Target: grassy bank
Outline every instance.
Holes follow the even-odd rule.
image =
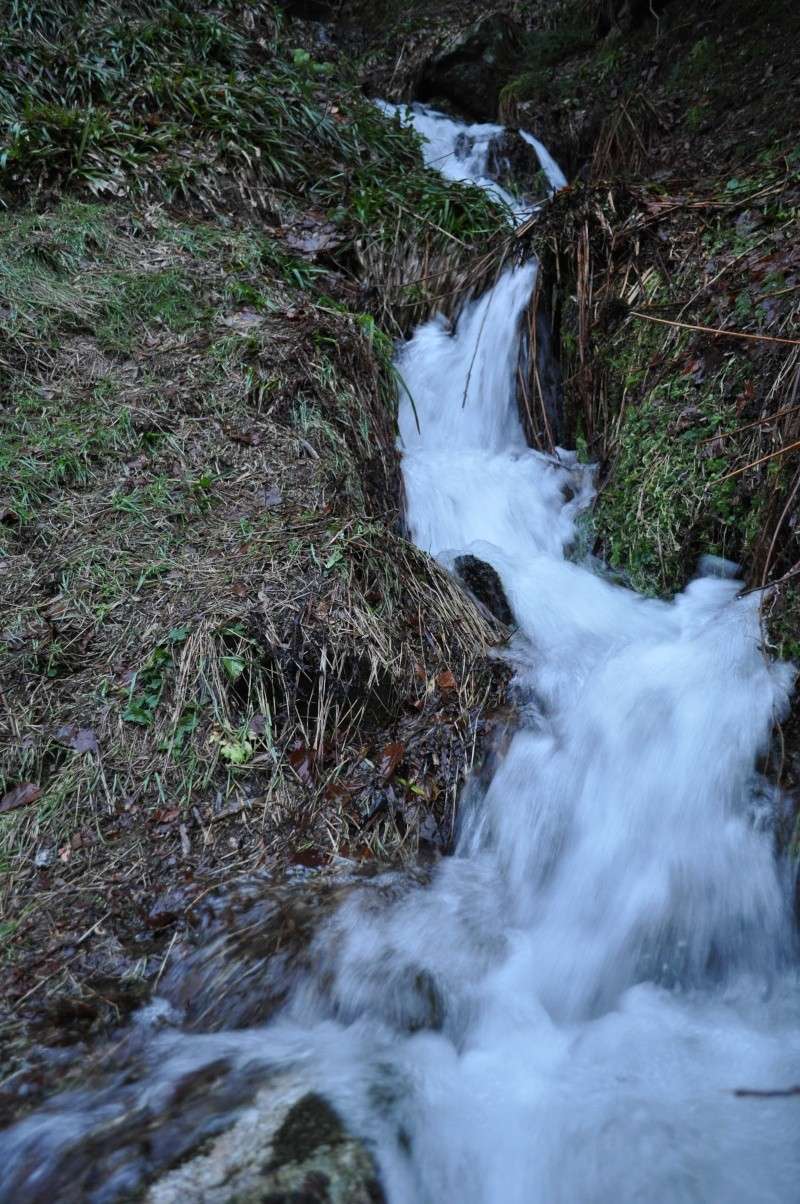
[[[501,689],[501,675],[485,654],[503,635],[436,566],[402,539],[391,338],[452,288],[503,235],[502,217],[480,193],[448,185],[424,168],[413,136],[381,117],[330,48],[324,56],[268,4],[16,6],[0,37],[0,274],[2,406],[0,410],[0,574],[4,723],[0,756],[0,865],[8,1030],[27,1040],[33,1023],[77,1036],[123,1012],[151,983],[188,905],[212,883],[246,869],[413,856],[449,841],[456,793],[474,755],[485,706]]]

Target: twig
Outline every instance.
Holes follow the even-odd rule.
[[[727,337],[734,337],[757,341],[766,341],[795,346],[800,346],[800,339],[793,339],[775,336],[751,334],[751,333],[712,327],[684,322],[671,319],[660,318],[637,311],[630,311],[630,316],[664,325],[692,330]]]
[[[787,453],[800,447],[800,440],[798,440],[765,455],[749,463],[726,474],[715,481],[715,484],[739,475],[765,462],[773,459],[782,454]]]
[[[777,419],[793,411],[800,409],[800,404],[793,404],[780,409],[774,413],[766,415],[750,423],[727,432],[719,432],[701,441],[702,445],[741,434],[748,430]]]
[[[774,528],[767,554],[762,575],[762,584],[765,584],[775,547],[784,522],[789,514],[800,489],[800,473],[798,473],[786,501],[777,523]]]
[[[173,947],[178,935],[177,929],[173,934],[172,938],[163,959],[152,988],[153,994],[155,994],[167,962],[171,953]]]

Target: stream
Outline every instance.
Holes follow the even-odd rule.
[[[800,1198],[800,1033],[793,868],[776,856],[772,824],[781,796],[755,769],[792,690],[794,669],[770,660],[762,650],[758,592],[743,596],[732,565],[707,557],[690,585],[671,602],[643,597],[617,583],[585,552],[582,532],[595,492],[595,471],[567,450],[548,456],[527,448],[514,390],[521,321],[538,269],[532,261],[505,271],[493,288],[464,305],[454,326],[435,316],[401,348],[399,429],[409,528],[413,541],[448,566],[468,552],[498,573],[517,627],[509,648],[522,719],[487,788],[473,782],[464,793],[456,848],[422,882],[388,871],[349,893],[313,937],[305,970],[288,980],[281,1014],[267,1025],[202,1034],[180,1031],[181,1016],[166,1006],[148,1033],[138,1080],[55,1099],[0,1137],[1,1202],[123,1199],[143,1181],[145,1157],[112,1159],[91,1192],[70,1195],[69,1165],[124,1116],[147,1109],[186,1070],[224,1059],[241,1068],[291,1072],[326,1097],[374,1155],[389,1204],[791,1204]],[[487,150],[498,127],[469,127],[419,106],[402,112],[426,138],[425,157],[448,176],[487,186],[521,219],[532,211],[488,177]],[[548,153],[528,135],[553,189],[565,180]]]

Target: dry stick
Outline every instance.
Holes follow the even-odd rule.
[[[178,935],[177,929],[173,934],[173,935],[165,954],[152,988],[153,993],[155,993],[159,984],[167,962],[170,956],[173,947]]]
[[[761,581],[762,585],[766,585],[766,580],[777,540],[784,522],[788,515],[800,488],[800,473],[798,473],[797,478],[792,488],[776,525],[774,529],[767,555]]]
[[[777,419],[793,411],[800,409],[800,403],[790,405],[743,426],[727,432],[720,432],[701,441],[701,445],[709,443],[743,433],[748,430]]]
[[[539,396],[545,432],[548,443],[548,451],[552,453],[554,449],[554,441],[547,414],[545,400],[538,369],[538,350],[536,328],[540,290],[540,275],[537,271],[530,314],[531,318],[531,342],[530,353],[532,361],[534,380]]]
[[[738,1088],[733,1091],[734,1096],[741,1098],[751,1098],[764,1099],[785,1098],[800,1095],[800,1084],[782,1089],[760,1089]]]
[[[733,477],[738,475],[790,451],[800,448],[800,440],[798,440],[763,456],[743,466],[732,471],[717,479],[715,483],[719,483]]]
[[[466,406],[469,388],[471,381],[472,373],[479,349],[479,345],[481,340],[493,298],[491,291],[487,300],[487,306],[481,321],[476,342],[475,349],[470,362],[466,378],[465,383],[462,401],[462,410]],[[500,262],[497,279],[505,263],[507,256],[507,249]]]
[[[741,597],[755,592],[762,592],[771,590],[789,580],[800,574],[800,561],[793,568],[789,570],[780,577],[775,580],[764,585],[754,586],[749,589],[742,591]]]
[[[800,339],[793,339],[775,336],[763,335],[712,327],[669,319],[660,318],[637,311],[630,311],[630,316],[656,323],[673,327],[678,327],[719,336],[741,338],[756,341],[765,341],[796,346],[800,346]]]

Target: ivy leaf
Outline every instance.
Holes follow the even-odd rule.
[[[246,662],[242,657],[236,656],[222,656],[221,662],[226,674],[231,681],[237,680],[245,670],[246,666]]]
[[[221,754],[231,765],[241,765],[246,763],[252,755],[253,751],[253,745],[247,740],[242,739],[237,741],[233,740],[221,744],[220,749]]]
[[[148,699],[142,696],[138,696],[130,699],[123,714],[123,720],[145,726],[150,726],[153,721],[153,709],[152,705]]]

